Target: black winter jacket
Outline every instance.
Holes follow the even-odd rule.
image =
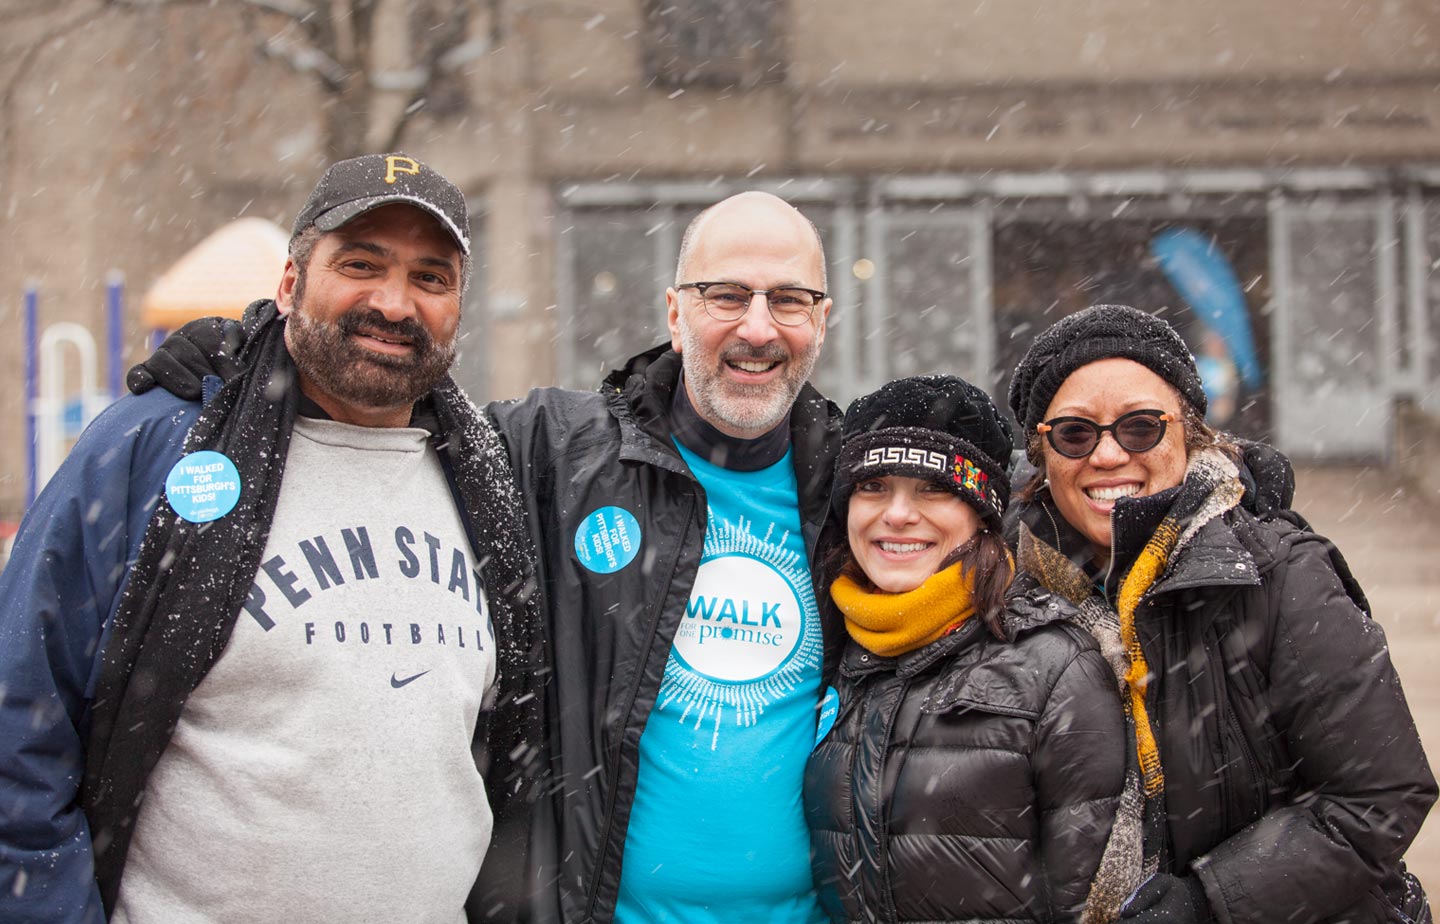
[[[522,400],[489,406],[518,478],[531,532],[537,538],[548,642],[555,670],[545,690],[549,736],[546,756],[553,775],[549,801],[536,806],[528,874],[531,906],[526,917],[537,922],[606,922],[613,916],[639,757],[639,745],[702,557],[706,510],[705,496],[672,443],[668,416],[682,364],[679,355],[662,346],[632,359],[596,393],[537,388]],[[838,446],[839,409],[806,385],[791,412],[791,432],[805,544],[812,556],[828,511],[829,485]],[[598,509],[615,506],[636,516],[641,534],[637,559],[609,575],[586,569],[576,557],[577,528]],[[838,659],[841,629],[825,626],[827,677]]]
[[[835,922],[1070,921],[1079,916],[1108,837],[1124,780],[1126,734],[1116,679],[1091,636],[1067,621],[1075,612],[1069,603],[1034,586],[1013,597],[1004,623],[1014,642],[1000,642],[976,619],[924,648],[897,658],[877,657],[853,642],[846,650],[835,686],[840,694],[839,719],[809,760],[806,777],[806,809],[812,833],[816,885]]]
[[[1166,781],[1161,871],[1198,874],[1218,921],[1227,924],[1394,921],[1386,909],[1403,901],[1402,858],[1438,792],[1384,640],[1338,551],[1294,515],[1278,514],[1261,519],[1238,507],[1210,522],[1176,553],[1136,609],[1136,628],[1153,678],[1146,695]],[[1104,586],[1112,601],[1124,574],[1166,511],[1166,493],[1117,504],[1113,563]],[[1019,514],[1036,536],[1082,562],[1089,550],[1043,494]]]

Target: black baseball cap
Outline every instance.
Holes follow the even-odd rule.
[[[421,209],[433,216],[454,239],[464,254],[469,254],[468,215],[464,195],[453,183],[423,163],[404,154],[366,154],[335,163],[323,175],[296,218],[292,239],[313,224],[323,231],[332,231],[370,210],[392,203],[405,203]]]

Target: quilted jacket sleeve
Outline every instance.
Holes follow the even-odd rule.
[[[1062,672],[1048,698],[1038,724],[1033,765],[1041,820],[1040,857],[1048,894],[1057,921],[1071,921],[1079,917],[1111,829],[1123,786],[1126,738],[1122,708],[1113,673],[1094,646],[1081,650]]]
[[[1360,901],[1396,863],[1417,833],[1436,794],[1436,785],[1379,626],[1356,607],[1330,563],[1327,542],[1311,533],[1297,535],[1261,590],[1274,627],[1270,656],[1269,699],[1273,724],[1282,738],[1298,778],[1297,796],[1275,807],[1192,863],[1222,924],[1259,924],[1281,920],[1303,924],[1336,915]]]

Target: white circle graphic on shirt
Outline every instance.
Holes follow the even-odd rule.
[[[700,565],[685,613],[674,640],[673,655],[690,671],[712,680],[733,683],[758,681],[783,666],[798,648],[804,635],[801,604],[790,582],[772,566],[748,555],[730,554],[709,559]]]

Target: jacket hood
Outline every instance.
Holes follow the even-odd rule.
[[[1265,517],[1282,510],[1289,510],[1292,506],[1295,489],[1295,480],[1293,466],[1285,454],[1265,443],[1237,440],[1243,456],[1238,467],[1245,492],[1241,505],[1258,517]]]
[[[631,357],[623,366],[608,373],[603,382],[601,390],[606,393],[622,395],[640,425],[654,435],[667,441],[669,437],[668,419],[670,406],[683,364],[679,353],[672,350],[668,344],[659,344],[646,351]]]

